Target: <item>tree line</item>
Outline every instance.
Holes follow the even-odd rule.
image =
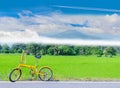
[[[103,55],[107,57],[113,57],[111,56],[118,54],[116,53],[120,53],[120,49],[119,47],[115,47],[99,46],[80,46],[64,45],[47,45],[41,44],[32,43],[28,44],[13,44],[12,46],[6,45],[8,44],[0,45],[0,53],[21,53],[23,49],[25,50],[28,55],[30,54],[37,55],[35,54],[50,55],[95,55],[99,57],[101,57]]]

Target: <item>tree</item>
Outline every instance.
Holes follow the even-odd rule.
[[[68,54],[69,52],[69,46],[65,45],[63,45],[62,48],[62,55],[70,55]]]
[[[51,46],[48,50],[48,54],[50,55],[54,55],[54,48],[52,47]]]
[[[31,53],[34,55],[40,54],[40,49],[41,49],[40,45],[35,43],[30,43],[32,44],[27,44],[27,45],[26,49]]]
[[[26,47],[26,45],[21,43],[17,43],[19,44],[13,44],[11,50],[11,52],[16,53],[22,53],[22,49],[25,49]]]
[[[0,44],[0,54],[2,51],[2,46]]]
[[[76,48],[75,50],[74,46],[69,46],[69,50],[68,55],[76,55]]]
[[[9,53],[10,52],[10,48],[7,44],[3,44],[5,45],[2,45],[2,52],[5,53]]]
[[[43,48],[42,50],[41,48],[40,53],[41,55],[45,55],[46,54]]]
[[[106,57],[109,57],[107,56],[112,57],[114,55],[116,55],[116,49],[112,47],[107,47],[103,50],[105,51],[103,52]]]
[[[49,47],[48,52],[48,54],[53,55],[58,55],[59,49],[57,45],[51,45],[53,46]]]
[[[97,57],[101,57],[103,54],[103,50],[100,50],[100,49],[96,51],[96,53]]]

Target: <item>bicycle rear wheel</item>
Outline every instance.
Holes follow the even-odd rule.
[[[51,80],[53,76],[53,72],[51,68],[47,67],[42,67],[39,72],[38,77],[43,81],[47,81]]]
[[[9,79],[11,82],[15,82],[20,79],[20,78],[22,74],[22,72],[20,68],[16,68],[12,70],[9,75]]]

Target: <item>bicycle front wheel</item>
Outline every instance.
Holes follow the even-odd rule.
[[[22,74],[22,72],[20,68],[16,68],[12,70],[9,75],[9,79],[11,82],[15,82],[20,79],[20,78]]]
[[[43,81],[48,81],[52,79],[53,73],[52,69],[48,67],[42,67],[39,72],[38,77]]]

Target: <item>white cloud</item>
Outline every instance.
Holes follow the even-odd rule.
[[[63,15],[59,17],[58,15],[55,19],[57,19],[58,22],[68,23],[79,24],[83,24],[87,21],[86,25],[88,25],[88,27],[71,27],[71,29],[73,29],[80,30],[89,34],[90,33],[94,33],[92,34],[99,33],[97,34],[101,33],[106,34],[106,33],[112,35],[118,35],[120,34],[120,30],[118,28],[120,24],[120,16],[116,14],[112,14],[114,15]],[[117,30],[116,28],[117,26]]]
[[[84,45],[82,44],[88,45],[86,44],[92,45],[90,44],[96,45],[100,44],[107,45],[105,44],[112,45],[110,44],[116,45],[120,45],[119,41],[115,41],[117,42],[117,44],[112,41],[114,40],[109,41],[105,41],[89,40],[91,41],[85,40],[75,40],[55,39],[39,36],[38,33],[41,34],[50,34],[54,32],[58,32],[68,30],[76,30],[81,31],[88,34],[92,34],[96,35],[101,34],[116,35],[119,36],[120,34],[120,16],[116,14],[110,15],[73,15],[57,14],[53,14],[48,16],[42,15],[36,15],[29,11],[24,11],[25,15],[19,13],[20,18],[8,17],[0,17],[0,41],[1,43],[14,42],[22,42],[26,43],[31,42],[45,43],[64,44],[77,44]],[[73,24],[78,24],[82,25],[84,24],[88,26],[86,27],[87,26],[79,27],[79,26],[77,27],[70,25]],[[31,14],[34,16],[29,16],[29,14]],[[104,35],[100,35],[102,36]],[[104,42],[106,43],[103,43]]]
[[[108,33],[116,35],[118,34],[119,36],[120,32],[119,30],[120,20],[120,16],[116,14],[110,15],[97,15],[99,16],[91,15],[71,15],[57,14],[53,14],[50,16],[36,15],[32,16],[26,15],[28,16],[20,16],[20,18],[6,17],[0,17],[0,30],[9,31],[16,31],[23,30],[27,29],[42,33],[51,33],[57,31],[61,31],[73,29],[71,30],[79,30],[85,32],[89,34],[94,33],[92,34],[99,33],[104,33],[102,34]],[[75,27],[69,24],[85,24],[89,27]],[[26,14],[31,13],[27,11]]]
[[[106,46],[104,45],[114,46],[118,46],[120,45],[120,41],[113,41],[97,40],[85,40],[79,39],[81,40],[73,39],[59,39],[44,37],[38,35],[37,32],[33,31],[31,31],[27,29],[26,31],[22,32],[17,32],[19,31],[15,32],[8,32],[0,31],[0,43],[6,43],[10,44],[15,43],[34,43],[32,42],[36,43],[49,44],[59,44],[74,45],[102,45]]]

